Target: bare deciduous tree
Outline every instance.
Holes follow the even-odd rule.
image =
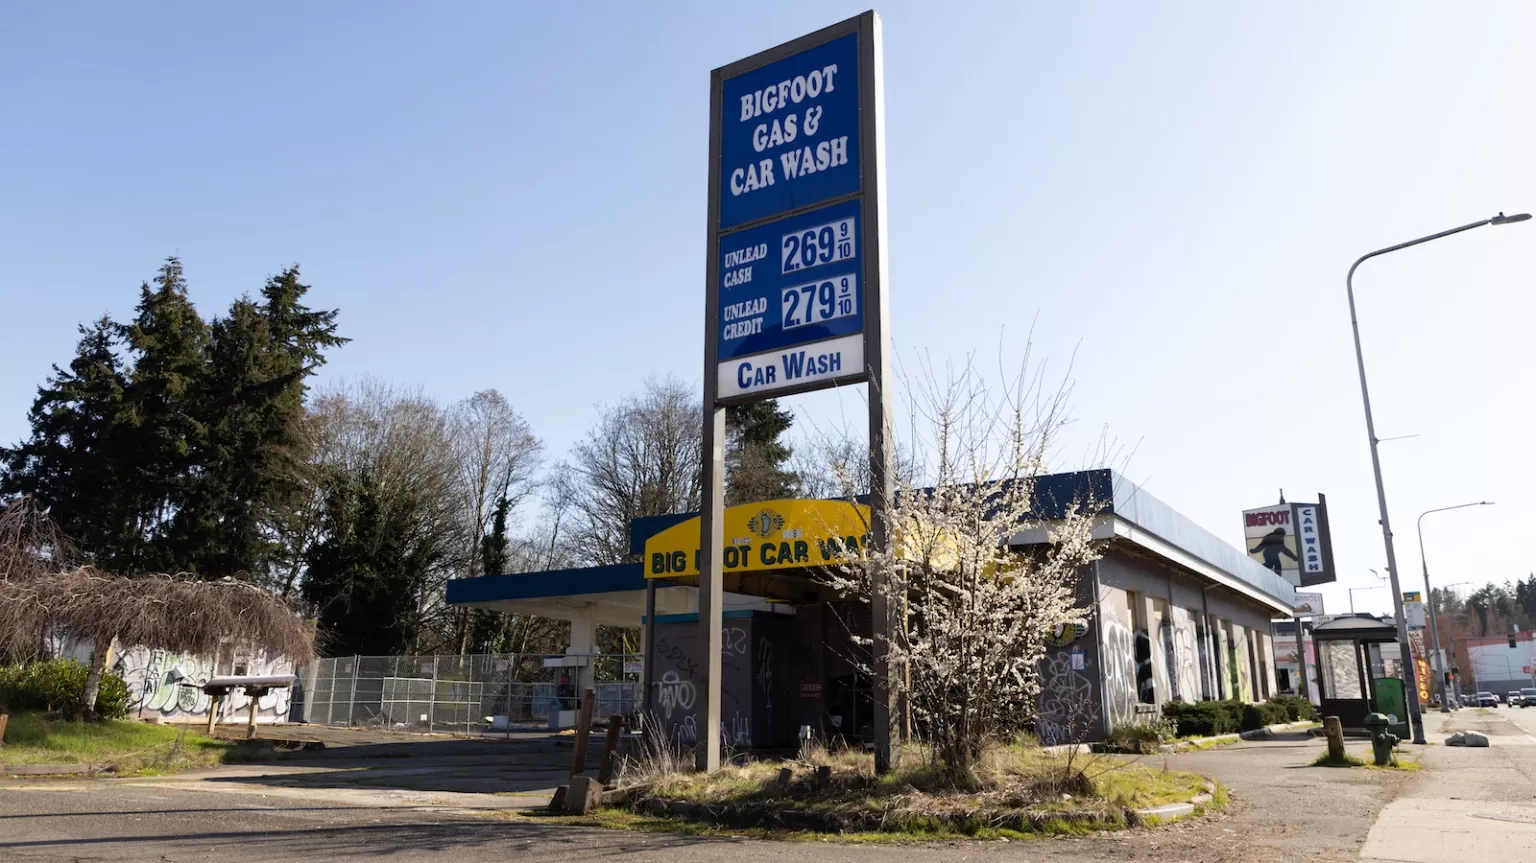
[[[459,477],[447,415],[438,404],[418,391],[402,391],[375,380],[365,380],[318,396],[314,404],[325,461],[320,466],[328,513],[324,532],[310,556],[305,596],[325,607],[340,603],[359,610],[345,614],[320,608],[322,620],[349,618],[348,626],[363,625],[362,609],[371,615],[386,607],[393,614],[407,598],[412,607],[410,620],[372,620],[373,627],[405,627],[412,651],[443,646],[432,633],[446,634],[445,582],[466,565]]]
[[[73,553],[72,545],[30,496],[23,495],[0,508],[0,582],[29,578],[64,568],[68,565]]]
[[[699,504],[701,475],[702,417],[699,401],[690,388],[675,380],[648,381],[642,393],[604,410],[597,424],[573,450],[565,493],[570,503],[570,537],[582,561],[605,564],[629,560],[628,527],[633,518],[697,510]]]
[[[527,423],[495,389],[479,392],[455,406],[450,413],[450,432],[458,473],[459,490],[465,510],[467,576],[481,575],[481,544],[489,529],[494,511],[499,501],[506,499],[513,512],[535,491],[534,475],[542,447]]]

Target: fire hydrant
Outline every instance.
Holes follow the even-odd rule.
[[[1375,765],[1384,767],[1392,762],[1392,752],[1400,741],[1398,736],[1388,731],[1391,721],[1386,715],[1379,713],[1371,713],[1365,717],[1363,723],[1368,731],[1372,745]]]

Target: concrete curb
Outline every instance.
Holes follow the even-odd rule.
[[[1209,804],[1214,798],[1214,794],[1208,792],[1195,795],[1187,802],[1166,804],[1161,806],[1144,809],[1131,810],[1142,824],[1149,818],[1156,818],[1163,821],[1176,820],[1194,814],[1197,808]]]
[[[55,776],[93,774],[111,771],[114,766],[107,764],[26,764],[6,765],[0,764],[0,776]]]
[[[1162,752],[1177,752],[1195,748],[1200,748],[1242,741],[1262,740],[1281,732],[1306,729],[1318,725],[1316,721],[1299,721],[1301,722],[1272,725],[1248,731],[1198,738],[1191,738],[1164,745],[1158,750]]]

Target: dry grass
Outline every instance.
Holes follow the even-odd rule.
[[[728,807],[745,813],[793,809],[844,817],[850,826],[878,822],[883,830],[924,833],[961,831],[970,834],[1007,825],[1043,825],[1060,816],[1090,816],[1082,824],[1106,826],[1123,823],[1125,811],[1187,800],[1204,790],[1205,779],[1193,773],[1163,769],[1138,759],[1107,755],[1073,762],[1029,744],[987,746],[974,769],[961,775],[933,761],[922,747],[910,746],[903,753],[902,766],[887,775],[875,776],[872,755],[858,751],[805,747],[796,758],[786,761],[736,763],[708,775],[638,763],[621,773],[620,785],[644,789],[630,800],[655,798]],[[823,788],[817,777],[818,768],[830,768],[830,781]],[[787,783],[780,778],[785,768],[790,770]]]
[[[120,643],[187,653],[212,654],[220,644],[231,640],[242,646],[278,653],[299,665],[314,657],[313,633],[284,600],[247,583],[232,580],[202,581],[163,575],[148,575],[130,579],[83,568],[0,582],[0,654],[32,656],[40,649],[46,634],[58,630],[102,645],[116,638]]]

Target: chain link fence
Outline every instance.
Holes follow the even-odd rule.
[[[478,655],[359,656],[319,659],[298,673],[304,692],[295,712],[307,723],[470,734],[548,727],[550,713],[576,707],[576,668],[546,667],[544,661],[557,655],[482,654]],[[594,716],[631,715],[640,710],[640,655],[602,654],[591,657],[597,702]]]

